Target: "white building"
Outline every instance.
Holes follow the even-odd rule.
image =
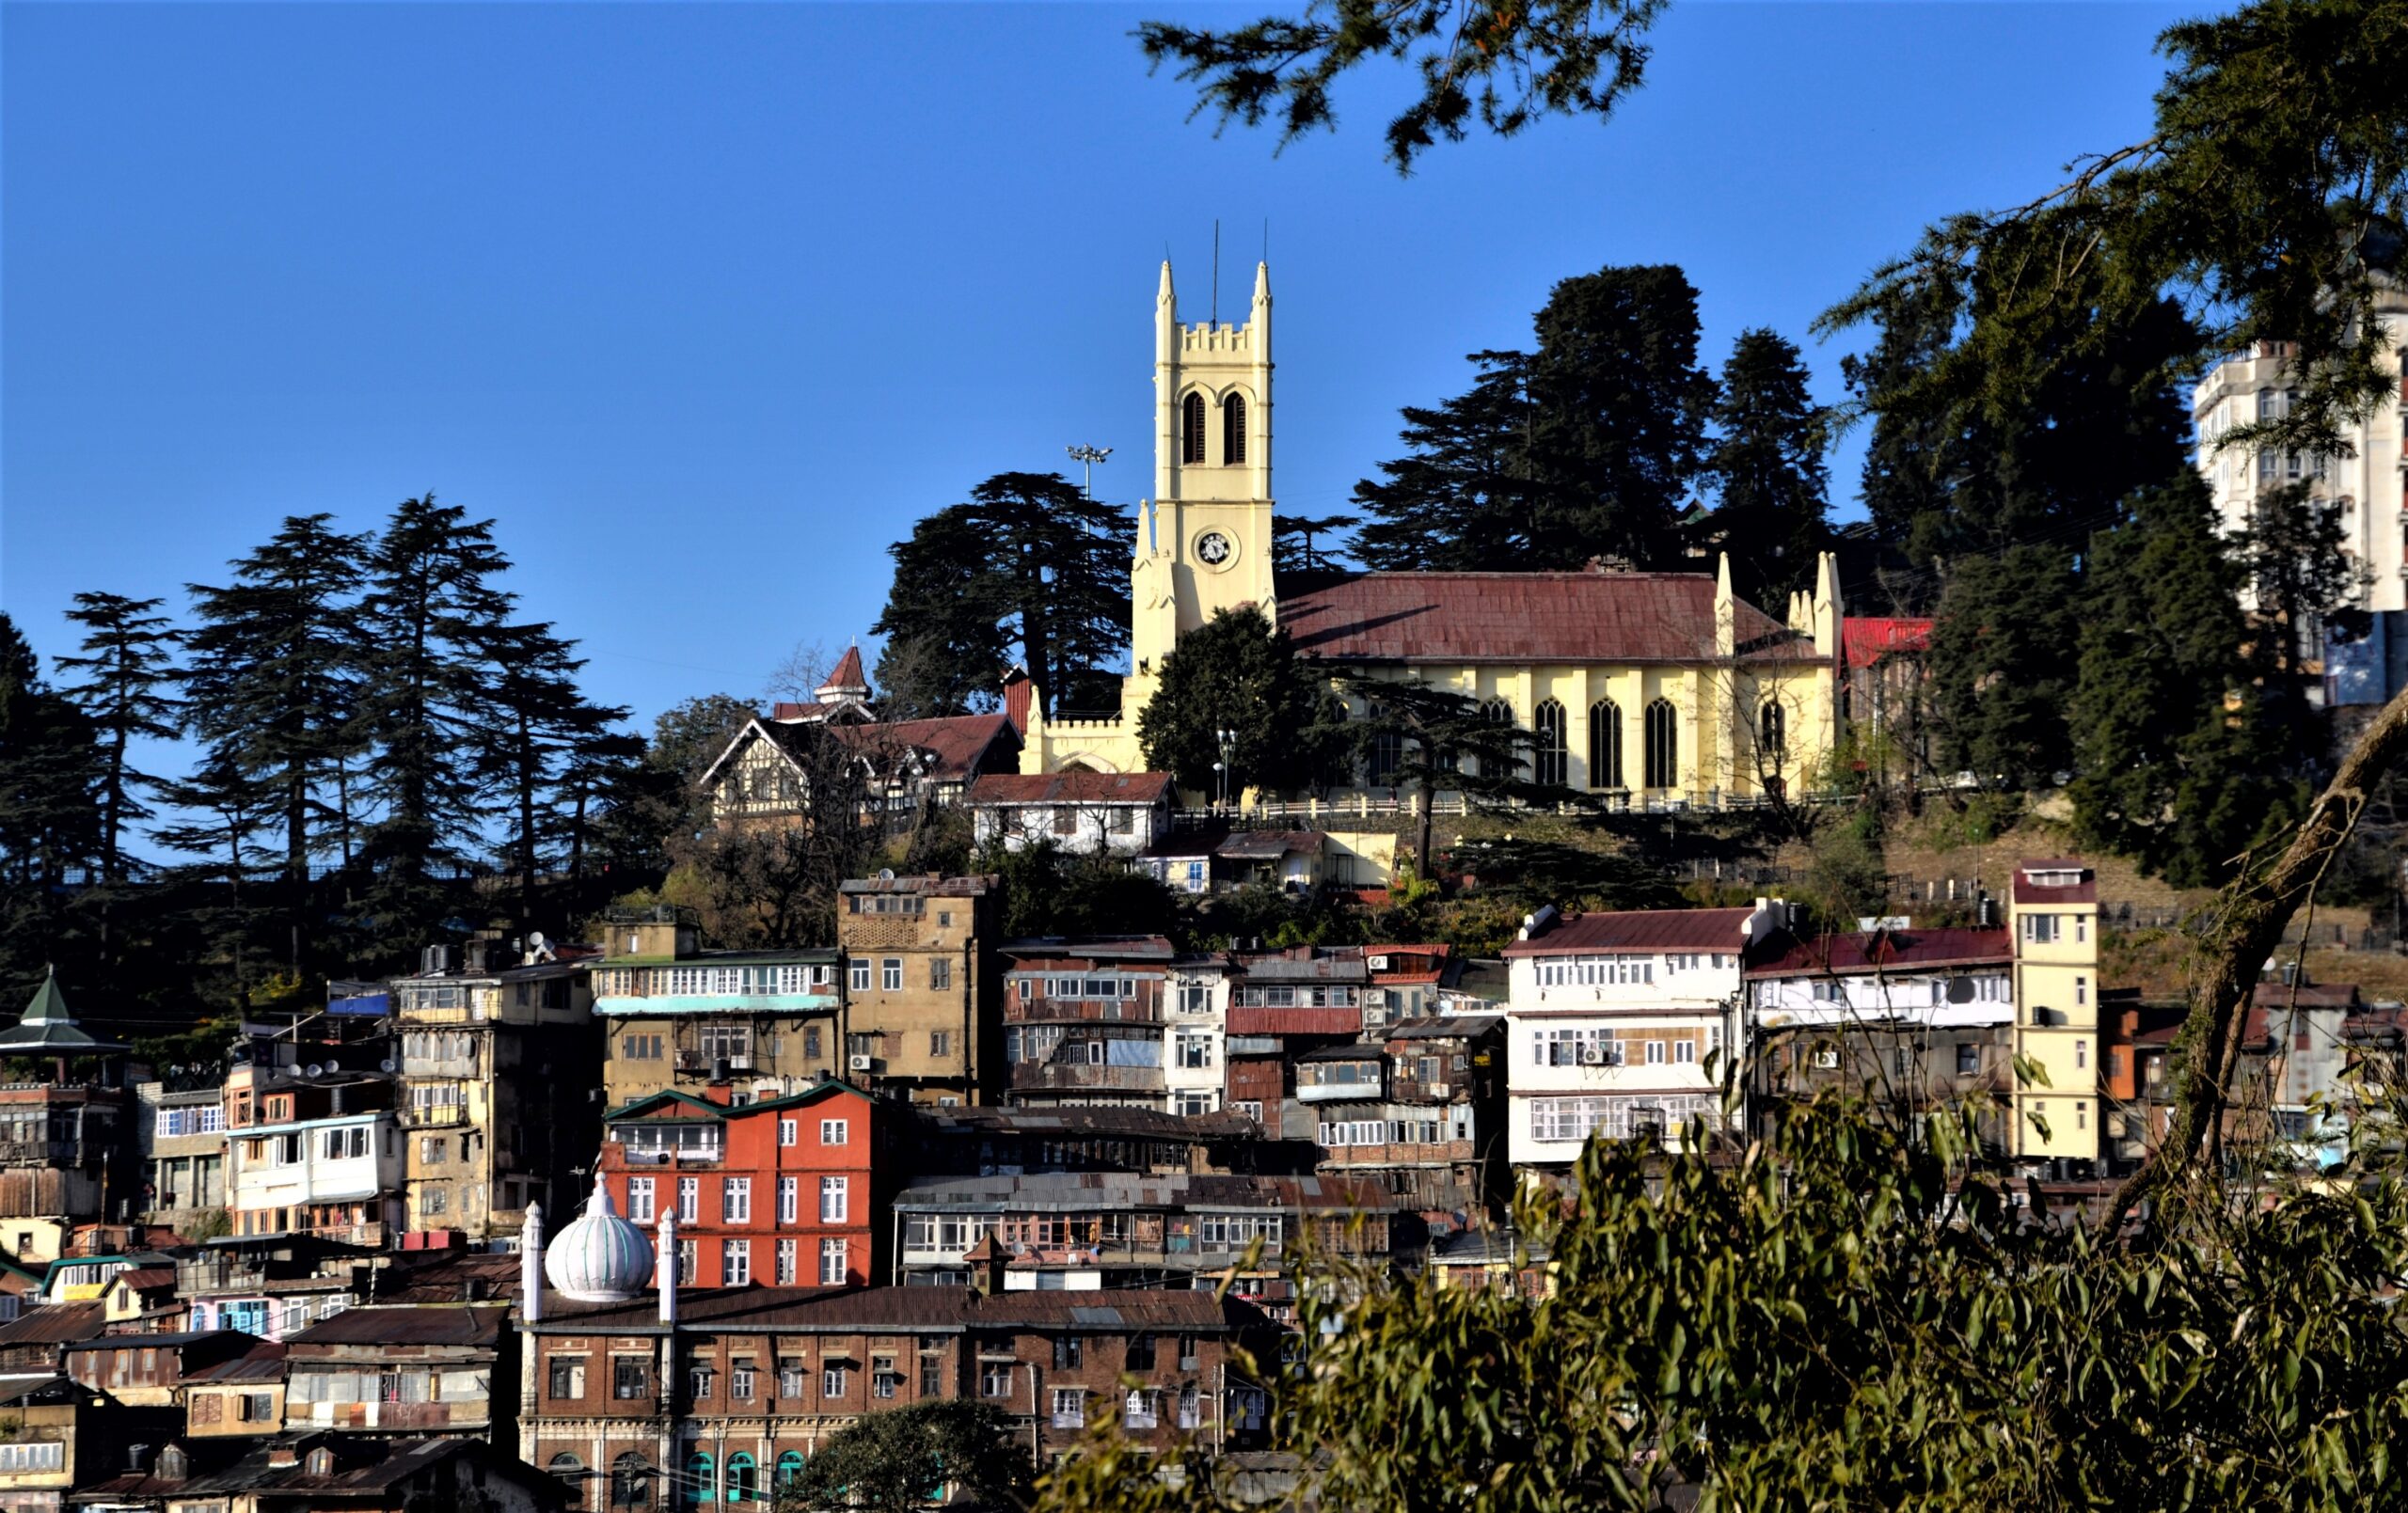
[[[2235,535],[2248,528],[2258,497],[2288,484],[2305,482],[2337,513],[2346,552],[2366,571],[2366,587],[2359,606],[2384,619],[2408,609],[2408,497],[2403,497],[2403,433],[2408,433],[2408,379],[2403,379],[2391,403],[2378,404],[2366,418],[2343,429],[2352,455],[2327,457],[2216,446],[2217,439],[2239,426],[2286,415],[2295,396],[2292,343],[2265,342],[2214,369],[2194,392],[2193,416],[2198,440],[2197,465],[2212,490],[2223,529]],[[2384,675],[2385,660],[2397,663],[2403,654],[2384,648],[2408,629],[2393,621],[2384,624],[2366,652],[2377,679],[2372,688],[2340,690],[2341,702],[2378,701],[2397,678]],[[2393,292],[2378,301],[2393,351],[2384,361],[2398,371],[2400,344],[2408,339],[2408,292]]]
[[[1134,856],[1170,834],[1172,780],[1166,773],[1101,773],[1083,769],[1045,774],[990,774],[978,778],[968,792],[975,842],[982,846],[1000,841],[1010,851],[1047,841],[1065,853]]]
[[[1168,969],[1164,1010],[1164,1060],[1166,1112],[1184,1115],[1216,1112],[1221,1109],[1226,1075],[1226,1027],[1233,973],[1229,961],[1220,954],[1178,957]]]
[[[1994,1028],[2013,1024],[2012,944],[2004,927],[1921,929],[1898,928],[1802,938],[1776,938],[1748,969],[1750,1029],[1791,1026],[1909,1025],[1925,1028]]]
[[[259,1124],[237,1132],[230,1141],[228,1193],[237,1234],[249,1235],[305,1231],[355,1243],[381,1245],[401,1227],[404,1158],[391,1109],[374,1109]]]
[[[1737,1041],[1744,953],[1786,921],[1786,905],[1761,899],[1753,907],[1618,912],[1560,917],[1549,907],[1532,918],[1505,954],[1508,967],[1509,1151],[1515,1167],[1561,1168],[1576,1159],[1590,1135],[1627,1138],[1650,1132],[1673,1144],[1691,1117],[1721,1124],[1720,1058]]]

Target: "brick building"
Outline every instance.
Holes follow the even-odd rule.
[[[1046,938],[1008,941],[1002,945],[1004,1041],[1011,1100],[1021,1106],[1126,1104],[1161,1110],[1167,1093],[1163,1063],[1165,984],[1174,951],[1166,938],[1151,936],[1099,938]]]
[[[862,1284],[879,1274],[884,1241],[884,1193],[875,1184],[894,1177],[894,1111],[848,1083],[830,1080],[791,1096],[736,1105],[683,1092],[662,1092],[610,1112],[598,1172],[619,1211],[642,1226],[674,1212],[683,1253],[680,1276],[694,1286],[738,1286],[756,1282],[793,1285]]]
[[[832,947],[743,952],[705,951],[691,915],[663,906],[611,911],[604,927],[606,954],[593,966],[594,1010],[604,1025],[606,1107],[617,1108],[668,1090],[726,1089],[755,1097],[777,1097],[815,1085],[841,1067],[837,954]]]

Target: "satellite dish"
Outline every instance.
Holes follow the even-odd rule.
[[[305,1075],[311,1078],[315,1078],[323,1075],[325,1069],[322,1064],[310,1064],[305,1069]]]
[[[1973,1001],[1975,990],[1974,981],[1972,977],[1958,976],[1949,980],[1946,990],[1947,1001],[1953,1004],[1964,1004]]]
[[[879,874],[879,879],[882,882],[893,882],[895,875],[892,868],[882,868]]]
[[[391,1059],[388,1058],[379,1062],[379,1068],[381,1072],[389,1075],[397,1071],[397,1064]]]
[[[540,951],[546,944],[546,937],[539,931],[531,931],[527,938],[529,949],[536,951]]]

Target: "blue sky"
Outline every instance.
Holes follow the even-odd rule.
[[[2066,159],[2141,135],[2161,69],[2150,43],[2174,10],[2141,5],[1677,4],[1661,28],[1649,85],[1610,125],[1554,121],[1516,141],[1445,148],[1402,181],[1379,159],[1384,85],[1351,87],[1340,129],[1274,154],[1273,136],[1187,122],[1186,90],[1146,71],[1128,32],[1145,16],[1228,24],[1274,6],[5,6],[0,23],[0,603],[50,654],[71,644],[59,612],[79,589],[180,597],[293,513],[328,510],[357,529],[421,489],[495,518],[527,608],[582,641],[592,693],[650,716],[691,693],[755,694],[790,647],[863,635],[888,588],[887,544],[993,471],[1065,467],[1068,443],[1114,446],[1098,492],[1132,500],[1149,485],[1150,314],[1159,260],[1175,258],[1186,320],[1207,315],[1213,218],[1223,222],[1222,309],[1240,312],[1266,219],[1277,312],[1277,496],[1284,510],[1329,512],[1394,444],[1397,408],[1459,388],[1468,351],[1520,342],[1553,280],[1611,262],[1678,261],[1701,289],[1708,356],[1760,323],[1804,340],[1810,320],[1939,214],[2015,201],[2048,186]],[[1840,345],[1808,345],[1824,398],[1837,400]],[[1834,459],[1834,496],[1853,495],[1853,448]]]

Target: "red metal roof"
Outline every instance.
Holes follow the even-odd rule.
[[[2019,863],[2010,884],[2011,895],[2015,902],[2029,904],[2096,903],[2098,894],[2095,876],[2083,862],[2072,859],[2025,859]],[[2080,874],[2080,882],[2066,886],[2045,885],[2032,881],[2029,875],[2035,873],[2061,873],[2071,872]]]
[[[1752,909],[1739,907],[1592,913],[1564,918],[1533,939],[1510,943],[1503,954],[1510,956],[1603,952],[1713,951],[1735,953],[1743,949],[1745,926]]]
[[[1046,774],[987,774],[977,779],[969,792],[970,804],[1099,803],[1154,804],[1171,790],[1172,777],[1165,773],[1101,773],[1082,769]]]
[[[2005,928],[1951,928],[1854,933],[1799,939],[1781,931],[1762,942],[1746,974],[1752,979],[1947,966],[2007,965],[2012,961],[2011,935]]]
[[[1325,658],[1395,662],[1699,662],[1716,659],[1715,579],[1704,574],[1592,572],[1560,573],[1407,573],[1366,575],[1282,599],[1277,617],[1300,651]],[[1811,660],[1816,649],[1761,610],[1743,602],[1737,605],[1734,631],[1743,655]]]
[[[927,753],[933,762],[929,776],[939,781],[966,781],[976,776],[988,752],[999,742],[1008,740],[1013,750],[1019,749],[1019,735],[1004,714],[998,713],[907,721],[856,724],[832,724],[826,727],[846,743],[859,748],[907,747]]]
[[[1846,665],[1850,669],[1867,668],[1893,654],[1927,651],[1934,622],[1929,619],[1879,618],[1846,618],[1842,624],[1842,640]]]
[[[848,691],[856,689],[866,691],[868,686],[865,673],[857,645],[849,646],[839,662],[820,686],[822,689]]]

